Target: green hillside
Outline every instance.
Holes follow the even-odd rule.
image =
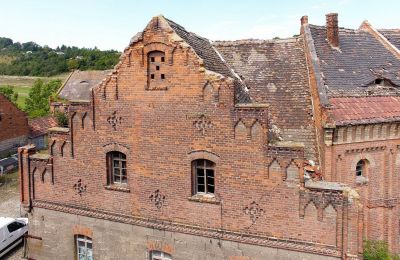
[[[47,77],[65,73],[76,69],[83,70],[103,70],[113,68],[119,59],[120,53],[114,50],[102,51],[98,49],[71,47],[63,45],[54,49],[47,46],[41,46],[33,42],[20,43],[4,37],[0,37],[0,75],[34,76]]]

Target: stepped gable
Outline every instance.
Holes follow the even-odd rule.
[[[400,86],[400,61],[371,34],[362,30],[358,30],[339,28],[339,48],[333,48],[326,39],[326,26],[320,26],[310,25],[310,29],[318,58],[328,96],[329,97],[387,95],[399,95],[400,93],[396,87]],[[378,79],[386,79],[395,87],[383,88],[368,88]]]
[[[189,32],[182,26],[170,20],[163,17],[167,21],[170,26],[186,43],[190,45],[198,56],[203,60],[205,69],[215,72],[227,77],[234,79],[235,91],[235,99],[237,103],[250,103],[251,99],[247,91],[247,88],[229,67],[218,52],[214,47],[211,42],[207,39],[197,35],[195,33]]]
[[[299,142],[305,144],[307,155],[313,157],[315,154],[315,138],[312,114],[311,94],[308,83],[307,68],[304,50],[304,44],[301,37],[279,40],[253,40],[225,41],[215,42],[214,46],[221,54],[230,67],[241,77],[248,88],[251,98],[256,102],[269,104],[271,123],[275,124],[282,132],[282,138],[286,141]]]
[[[60,89],[58,95],[60,98],[71,101],[89,101],[91,97],[91,89],[101,82],[112,70],[96,71],[82,71],[76,70],[72,72],[63,85]]]

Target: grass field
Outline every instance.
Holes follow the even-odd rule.
[[[29,91],[31,87],[37,79],[41,79],[45,82],[47,82],[54,79],[60,79],[63,83],[67,77],[68,77],[69,73],[65,73],[56,76],[50,77],[42,77],[20,76],[14,76],[0,75],[0,87],[5,86],[12,86],[14,89],[18,94],[18,96],[17,103],[20,108],[24,108],[25,106],[25,99],[28,97]]]

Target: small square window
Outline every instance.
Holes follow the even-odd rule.
[[[151,57],[151,62],[155,62],[155,57]]]
[[[163,74],[161,74],[161,79],[165,79],[165,75]]]
[[[161,62],[164,62],[165,61],[165,57],[161,57]]]
[[[154,79],[154,74],[151,74],[151,79]]]
[[[156,70],[160,70],[160,67],[158,66],[156,66]]]

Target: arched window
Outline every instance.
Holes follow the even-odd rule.
[[[126,155],[120,152],[117,151],[107,152],[107,168],[108,180],[108,184],[126,184],[127,182],[127,178],[126,159]]]
[[[365,160],[361,160],[357,163],[356,168],[356,177],[363,176],[365,176],[366,166],[366,162]]]
[[[170,254],[159,251],[154,250],[150,252],[150,260],[172,260],[172,256]]]
[[[196,194],[214,194],[215,188],[215,183],[214,179],[215,171],[215,165],[216,164],[211,161],[203,159],[199,159],[192,162],[193,189],[193,195]]]

